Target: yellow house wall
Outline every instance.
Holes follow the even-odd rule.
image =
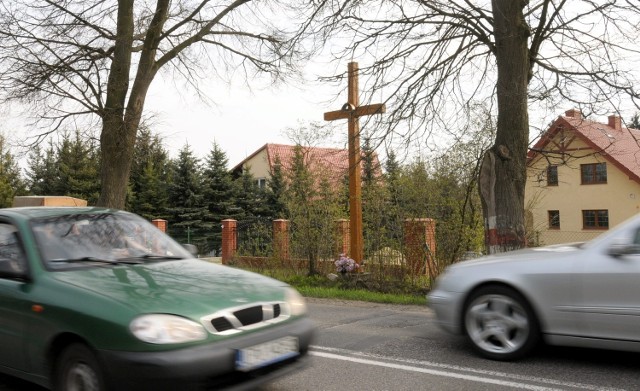
[[[263,179],[269,179],[271,175],[269,169],[268,158],[266,148],[264,148],[242,165],[244,169],[248,167],[250,171],[256,180]]]
[[[609,230],[640,211],[640,184],[632,180],[608,160],[590,150],[571,151],[571,158],[567,157],[564,165],[560,157],[540,156],[530,164],[527,170],[528,177],[525,189],[525,209],[531,212],[532,223],[529,228],[533,230],[529,237],[534,238],[542,245],[589,240],[607,230],[585,230],[582,226],[582,210],[608,210],[609,218]],[[605,162],[607,167],[607,184],[599,184],[581,185],[580,164]],[[547,186],[546,177],[546,169],[548,165],[558,165],[558,186]],[[548,229],[548,210],[558,210],[560,214],[560,229]],[[575,139],[570,145],[570,149],[589,148],[586,143]]]

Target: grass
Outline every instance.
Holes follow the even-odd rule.
[[[374,292],[362,289],[344,289],[333,287],[318,287],[299,285],[293,285],[303,296],[307,297],[352,300],[380,303],[408,305],[426,305],[426,297],[422,296],[403,294],[386,293]]]
[[[338,278],[335,282],[322,275],[314,276],[307,276],[279,270],[264,269],[258,270],[251,270],[277,279],[285,282],[296,288],[304,297],[336,299],[341,300],[353,300],[388,304],[411,305],[426,305],[426,290],[419,286],[426,286],[426,281],[400,282],[396,281],[380,282],[371,283],[371,289],[365,289],[354,280]]]

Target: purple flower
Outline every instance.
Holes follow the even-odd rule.
[[[336,271],[339,273],[351,272],[359,268],[359,266],[353,259],[349,258],[344,254],[340,254],[340,255],[339,259],[335,261]]]

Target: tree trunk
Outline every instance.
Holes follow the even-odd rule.
[[[102,117],[103,125],[101,136],[101,192],[97,205],[115,208],[124,209],[138,126],[140,122],[148,89],[158,70],[155,58],[163,24],[166,21],[170,0],[157,0],[156,11],[146,34],[135,78],[129,96],[129,101],[124,107],[129,89],[133,35],[133,0],[119,0],[116,44],[107,87],[107,97],[104,113]]]
[[[101,148],[101,191],[97,204],[101,206],[124,209],[135,142],[137,128],[137,124],[126,124],[122,117],[116,114],[103,117],[103,127],[100,138]]]
[[[523,15],[523,8],[529,2],[525,0],[492,0],[498,74],[497,83],[498,118],[495,144],[486,152],[480,174],[480,194],[482,198],[486,243],[489,254],[517,249],[526,246],[524,215],[524,196],[526,177],[526,158],[529,128],[527,101],[527,93],[529,70],[528,36],[530,32]]]

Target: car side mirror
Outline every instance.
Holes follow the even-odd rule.
[[[198,251],[197,246],[196,246],[192,244],[182,244],[183,247],[190,253],[195,257],[199,256],[198,255]]]
[[[636,244],[622,244],[616,243],[609,246],[607,253],[615,258],[617,258],[628,255],[636,255],[640,254],[640,245]]]

